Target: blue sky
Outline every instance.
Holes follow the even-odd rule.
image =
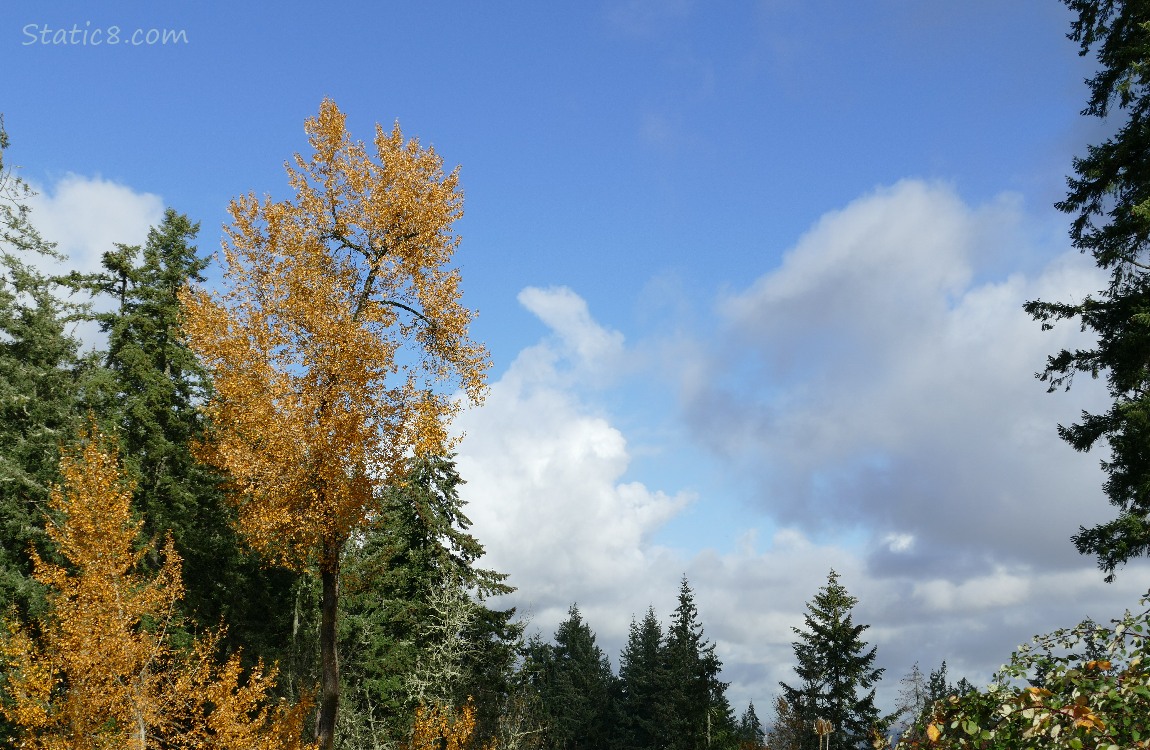
[[[1047,395],[1033,377],[1049,351],[1074,339],[1072,329],[1041,334],[1020,310],[1025,299],[1082,297],[1102,281],[1066,241],[1067,218],[1054,211],[1073,158],[1107,127],[1081,117],[1091,65],[1065,37],[1071,17],[1056,0],[694,2],[627,0],[572,3],[340,3],[52,2],[14,1],[0,9],[0,103],[13,144],[10,158],[41,191],[36,220],[81,268],[114,242],[138,242],[167,205],[201,222],[200,248],[216,249],[229,198],[248,191],[284,196],[283,162],[306,145],[301,125],[326,95],[335,99],[358,138],[395,122],[461,168],[467,213],[457,226],[467,303],[482,312],[473,332],[494,353],[493,390],[486,406],[462,416],[460,460],[478,536],[521,591],[511,599],[547,634],[576,600],[615,661],[630,618],[652,604],[666,617],[682,574],[694,583],[708,633],[718,641],[735,703],[767,706],[779,680],[791,679],[791,629],[832,565],[859,600],[858,620],[872,623],[889,701],[914,660],[982,680],[1031,634],[1133,607],[1146,582],[1147,565],[1131,565],[1111,587],[1067,541],[1076,528],[1108,518],[1096,456],[1078,456],[1056,439],[1053,426],[1106,401],[1088,382],[1069,394]],[[132,45],[152,29],[176,32],[176,43]]]

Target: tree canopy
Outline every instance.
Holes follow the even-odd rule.
[[[146,550],[137,545],[143,523],[131,519],[130,501],[134,488],[121,472],[116,451],[94,430],[86,436],[80,448],[62,460],[63,485],[51,492],[50,507],[56,516],[45,532],[67,565],[55,565],[32,553],[36,579],[48,588],[48,611],[32,628],[10,620],[0,642],[5,676],[0,711],[18,730],[15,746],[32,750],[94,750],[107,747],[201,747],[205,744],[235,749],[301,748],[302,723],[310,706],[305,703],[290,707],[269,701],[266,694],[276,675],[259,664],[245,677],[237,653],[220,665],[214,660],[219,634],[209,633],[185,650],[173,644],[173,626],[182,592],[181,561],[169,534],[159,569],[153,575],[140,571]]]

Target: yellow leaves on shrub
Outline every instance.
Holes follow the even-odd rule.
[[[410,741],[403,750],[466,750],[476,727],[476,714],[473,702],[470,698],[463,706],[456,710],[434,706],[421,706],[417,708]],[[493,742],[480,750],[496,750]]]
[[[6,679],[0,713],[20,731],[17,747],[32,750],[116,748],[176,747],[225,747],[230,749],[299,748],[305,707],[268,706],[265,697],[276,671],[256,667],[242,686],[238,655],[219,666],[213,660],[218,634],[198,641],[189,655],[172,647],[168,632],[175,620],[175,606],[182,595],[181,560],[168,538],[160,571],[149,577],[137,571],[144,549],[134,549],[142,522],[132,520],[129,501],[134,487],[122,475],[114,448],[93,429],[61,463],[62,486],[53,490],[49,504],[60,520],[46,529],[68,566],[50,565],[33,551],[34,577],[49,587],[49,614],[33,630],[9,621],[0,638],[0,651]]]

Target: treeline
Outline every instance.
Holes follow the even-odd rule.
[[[727,683],[720,680],[722,665],[715,653],[715,644],[707,641],[690,586],[684,578],[679,591],[678,604],[665,630],[652,608],[638,621],[632,621],[628,640],[620,656],[618,675],[613,673],[609,659],[596,642],[595,634],[575,604],[548,643],[536,636],[527,642],[522,670],[538,713],[537,723],[543,730],[540,739],[545,747],[575,750],[582,748],[616,748],[624,750],[761,747],[764,731],[752,704],[737,718],[726,696]]]

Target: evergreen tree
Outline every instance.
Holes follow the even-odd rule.
[[[719,680],[722,665],[715,653],[715,645],[705,639],[692,592],[685,577],[681,583],[678,602],[666,639],[665,656],[669,715],[670,747],[676,750],[695,750],[711,747],[716,736],[721,733],[732,733],[733,717],[725,697],[726,683]]]
[[[485,549],[467,530],[471,525],[457,491],[462,482],[450,457],[413,457],[406,479],[386,489],[379,516],[344,553],[344,611],[340,631],[340,647],[346,663],[343,676],[346,704],[341,721],[369,728],[374,733],[402,742],[420,704],[447,712],[472,700],[476,713],[475,739],[482,740],[494,734],[499,710],[508,692],[523,626],[510,622],[516,611],[492,609],[483,603],[486,598],[512,592],[504,574],[475,567]]]
[[[1051,390],[1071,384],[1076,373],[1104,374],[1112,403],[1106,413],[1082,413],[1079,423],[1058,427],[1059,435],[1075,449],[1085,452],[1104,440],[1110,457],[1101,463],[1108,476],[1103,487],[1118,517],[1088,529],[1083,527],[1072,539],[1080,553],[1094,555],[1108,582],[1113,580],[1117,566],[1150,550],[1150,367],[1150,223],[1150,17],[1150,4],[1128,0],[1063,0],[1077,15],[1069,38],[1079,43],[1081,56],[1096,50],[1101,69],[1089,80],[1090,98],[1083,114],[1104,119],[1117,128],[1105,141],[1088,147],[1086,156],[1074,160],[1074,176],[1068,179],[1069,193],[1056,207],[1074,217],[1070,233],[1074,246],[1092,255],[1097,266],[1111,274],[1108,287],[1075,303],[1028,301],[1024,307],[1047,331],[1056,321],[1077,319],[1082,329],[1098,337],[1094,347],[1061,351],[1049,357],[1041,378]]]
[[[4,160],[9,141],[0,118],[0,612],[14,607],[20,620],[43,614],[44,590],[32,577],[31,546],[45,550],[44,518],[51,487],[58,482],[59,446],[74,439],[82,425],[86,391],[96,366],[79,355],[79,343],[67,330],[67,319],[78,310],[63,301],[60,281],[39,270],[38,265],[64,259],[32,224],[28,200],[35,194]]]
[[[759,718],[755,710],[753,702],[749,702],[747,708],[739,719],[738,736],[740,750],[759,750],[764,747],[766,735]]]
[[[614,690],[614,679],[608,658],[596,643],[594,633],[583,620],[577,606],[573,604],[569,610],[567,619],[560,624],[554,636],[554,644],[543,644],[537,640],[528,644],[528,654],[546,722],[546,747],[556,750],[597,750],[608,747],[611,741],[611,701]]]
[[[831,569],[826,584],[807,605],[808,613],[804,616],[806,629],[792,628],[800,639],[792,644],[798,663],[795,672],[801,683],[793,687],[780,682],[786,702],[808,727],[819,718],[830,721],[834,728],[834,743],[837,747],[860,748],[869,746],[868,734],[881,720],[874,704],[875,686],[884,670],[872,668],[877,652],[873,646],[869,650],[860,635],[870,626],[854,624],[851,611],[858,601],[838,582],[838,574]],[[817,737],[812,733],[803,739],[803,748],[818,746]]]
[[[628,641],[621,655],[619,671],[620,691],[620,718],[617,740],[620,750],[656,750],[668,746],[670,710],[666,699],[669,687],[666,665],[664,663],[664,635],[653,608],[649,608],[641,622],[632,621]]]
[[[198,256],[193,242],[199,226],[169,207],[160,225],[150,230],[144,247],[121,245],[103,255],[101,273],[70,276],[70,286],[115,301],[112,311],[92,315],[108,338],[98,408],[101,423],[115,432],[137,486],[132,505],[142,518],[146,537],[154,540],[150,563],[157,566],[160,542],[170,532],[184,562],[185,610],[202,629],[228,623],[228,648],[242,647],[251,658],[282,659],[291,636],[293,588],[299,576],[283,569],[269,570],[241,542],[233,529],[235,512],[221,491],[221,474],[192,457],[192,445],[203,438],[207,427],[199,407],[212,392],[207,372],[183,342],[178,294],[188,283],[204,281],[201,273],[209,261]]]
[[[936,701],[944,699],[956,693],[956,687],[948,681],[948,667],[945,659],[936,670],[932,670],[926,682],[926,694],[925,703],[928,708]]]
[[[739,721],[724,691],[720,691],[716,696],[709,712],[706,746],[712,750],[738,750],[740,733]]]

